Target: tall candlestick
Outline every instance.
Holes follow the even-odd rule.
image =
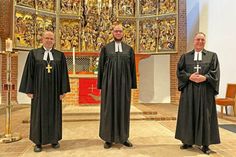
[[[9,37],[6,41],[6,51],[8,52],[12,52],[12,41]]]
[[[75,65],[75,47],[73,47],[73,65]]]

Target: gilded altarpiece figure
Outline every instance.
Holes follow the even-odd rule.
[[[119,15],[117,16],[134,16],[135,14],[135,1],[133,0],[121,0],[119,1],[118,2],[118,13]]]
[[[159,4],[159,14],[165,14],[176,13],[176,0],[158,0],[160,1]]]
[[[56,5],[56,0],[37,0],[36,3],[37,9],[42,10],[53,12],[55,12],[56,8],[55,3]]]
[[[162,19],[158,20],[159,31],[158,38],[158,51],[175,50],[176,48],[176,19],[174,18],[171,18],[167,19]]]
[[[61,0],[60,5],[60,10],[61,14],[69,14],[80,15],[81,9],[80,11],[81,6],[80,8],[81,4],[81,0]]]
[[[136,24],[135,20],[121,20],[121,22],[124,28],[124,35],[123,39],[124,37],[123,41],[128,44],[135,50],[137,49],[135,49],[136,35],[136,29],[135,24]]]
[[[71,52],[73,47],[75,47],[77,52],[100,52],[100,49],[106,44],[113,40],[112,31],[112,25],[116,22],[121,23],[124,27],[124,41],[133,47],[136,53],[171,53],[176,52],[177,26],[177,14],[178,0],[92,0],[15,0],[15,12],[14,45],[17,48],[26,49],[39,47],[41,39],[42,32],[46,30],[52,30],[55,32],[57,43],[57,48],[63,51]]]
[[[14,40],[15,46],[18,47],[32,48],[35,47],[35,22],[34,24],[35,19],[34,15],[28,13],[22,12],[18,11],[20,12],[16,12],[15,19],[15,25]]]
[[[60,23],[61,24],[60,27],[60,45],[61,45],[60,49],[63,51],[71,51],[74,46],[77,50],[79,50],[79,46],[80,34],[81,28],[79,20],[74,20],[62,19]]]
[[[42,16],[38,16],[36,19],[36,47],[40,47],[41,45],[41,38],[44,31],[46,30],[50,31],[55,32],[55,18],[51,17],[51,18],[47,16],[48,17]]]
[[[145,52],[149,52],[151,53],[156,52],[157,38],[157,23],[155,19],[151,20],[144,20],[140,22],[140,52],[145,53]]]
[[[141,15],[156,15],[157,13],[157,9],[158,11],[157,6],[157,0],[140,0],[140,9]]]

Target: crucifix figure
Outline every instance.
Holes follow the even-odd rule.
[[[47,67],[46,68],[48,73],[51,73],[52,66],[49,65],[51,64],[47,64]]]
[[[198,63],[196,67],[193,68],[196,69],[196,72],[199,73],[199,71],[201,68],[199,65]]]

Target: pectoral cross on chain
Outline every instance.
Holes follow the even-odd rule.
[[[51,73],[52,66],[49,65],[51,64],[47,64],[47,67],[46,68],[48,73]]]
[[[196,69],[196,72],[199,73],[199,71],[201,68],[199,65],[198,63],[196,67],[193,68]]]

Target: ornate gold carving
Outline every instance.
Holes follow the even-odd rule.
[[[159,14],[164,14],[175,13],[176,11],[176,0],[160,0]]]
[[[35,8],[35,0],[16,0],[16,3],[19,5],[27,6],[28,7]]]
[[[31,48],[35,46],[35,42],[34,41],[35,36],[34,29],[35,31],[34,19],[33,15],[21,12],[18,12],[16,13],[15,22],[16,20],[15,25],[14,42],[16,47],[24,47]]]
[[[119,6],[118,7],[119,16],[134,16],[135,14],[135,5],[134,0],[120,0],[120,2],[118,2]]]
[[[40,47],[41,45],[41,38],[44,31],[47,30],[54,32],[55,19],[48,17],[38,16],[36,19],[36,47]]]
[[[140,10],[142,15],[156,15],[157,13],[157,0],[141,0],[140,3]]]
[[[112,29],[113,23],[119,21],[124,27],[124,38],[123,40],[134,48],[135,52],[152,53],[175,51],[177,34],[176,28],[177,19],[176,15],[177,0],[94,0],[16,0],[15,13],[15,18],[14,43],[15,47],[26,48],[35,48],[40,46],[42,32],[46,30],[53,30],[56,36],[57,48],[63,51],[72,51],[72,47],[76,47],[76,51],[85,52],[99,52],[104,45],[113,40]]]
[[[141,21],[140,28],[140,51],[143,52],[156,52],[157,38],[157,23],[155,19],[151,20],[147,20]]]
[[[166,50],[175,50],[176,36],[176,19],[174,18],[171,18],[167,19],[163,19],[158,21],[159,29],[159,33],[158,37],[159,45],[158,49],[159,51]]]
[[[78,14],[79,16],[80,12],[81,4],[81,0],[61,0],[61,13],[64,14]]]
[[[37,2],[37,8],[41,10],[51,11],[55,11],[56,5],[56,0],[39,0],[35,1]]]
[[[74,46],[78,51],[79,47],[79,42],[80,34],[79,32],[81,29],[79,20],[63,20],[61,21],[60,32],[60,40],[61,50],[67,51],[72,49]]]
[[[136,49],[135,45],[136,33],[135,35],[136,31],[136,27],[135,26],[136,22],[133,20],[124,20],[122,23],[124,30],[124,37],[123,37],[124,39],[122,40],[126,41],[124,42],[130,45],[134,50],[136,50],[135,47]]]

